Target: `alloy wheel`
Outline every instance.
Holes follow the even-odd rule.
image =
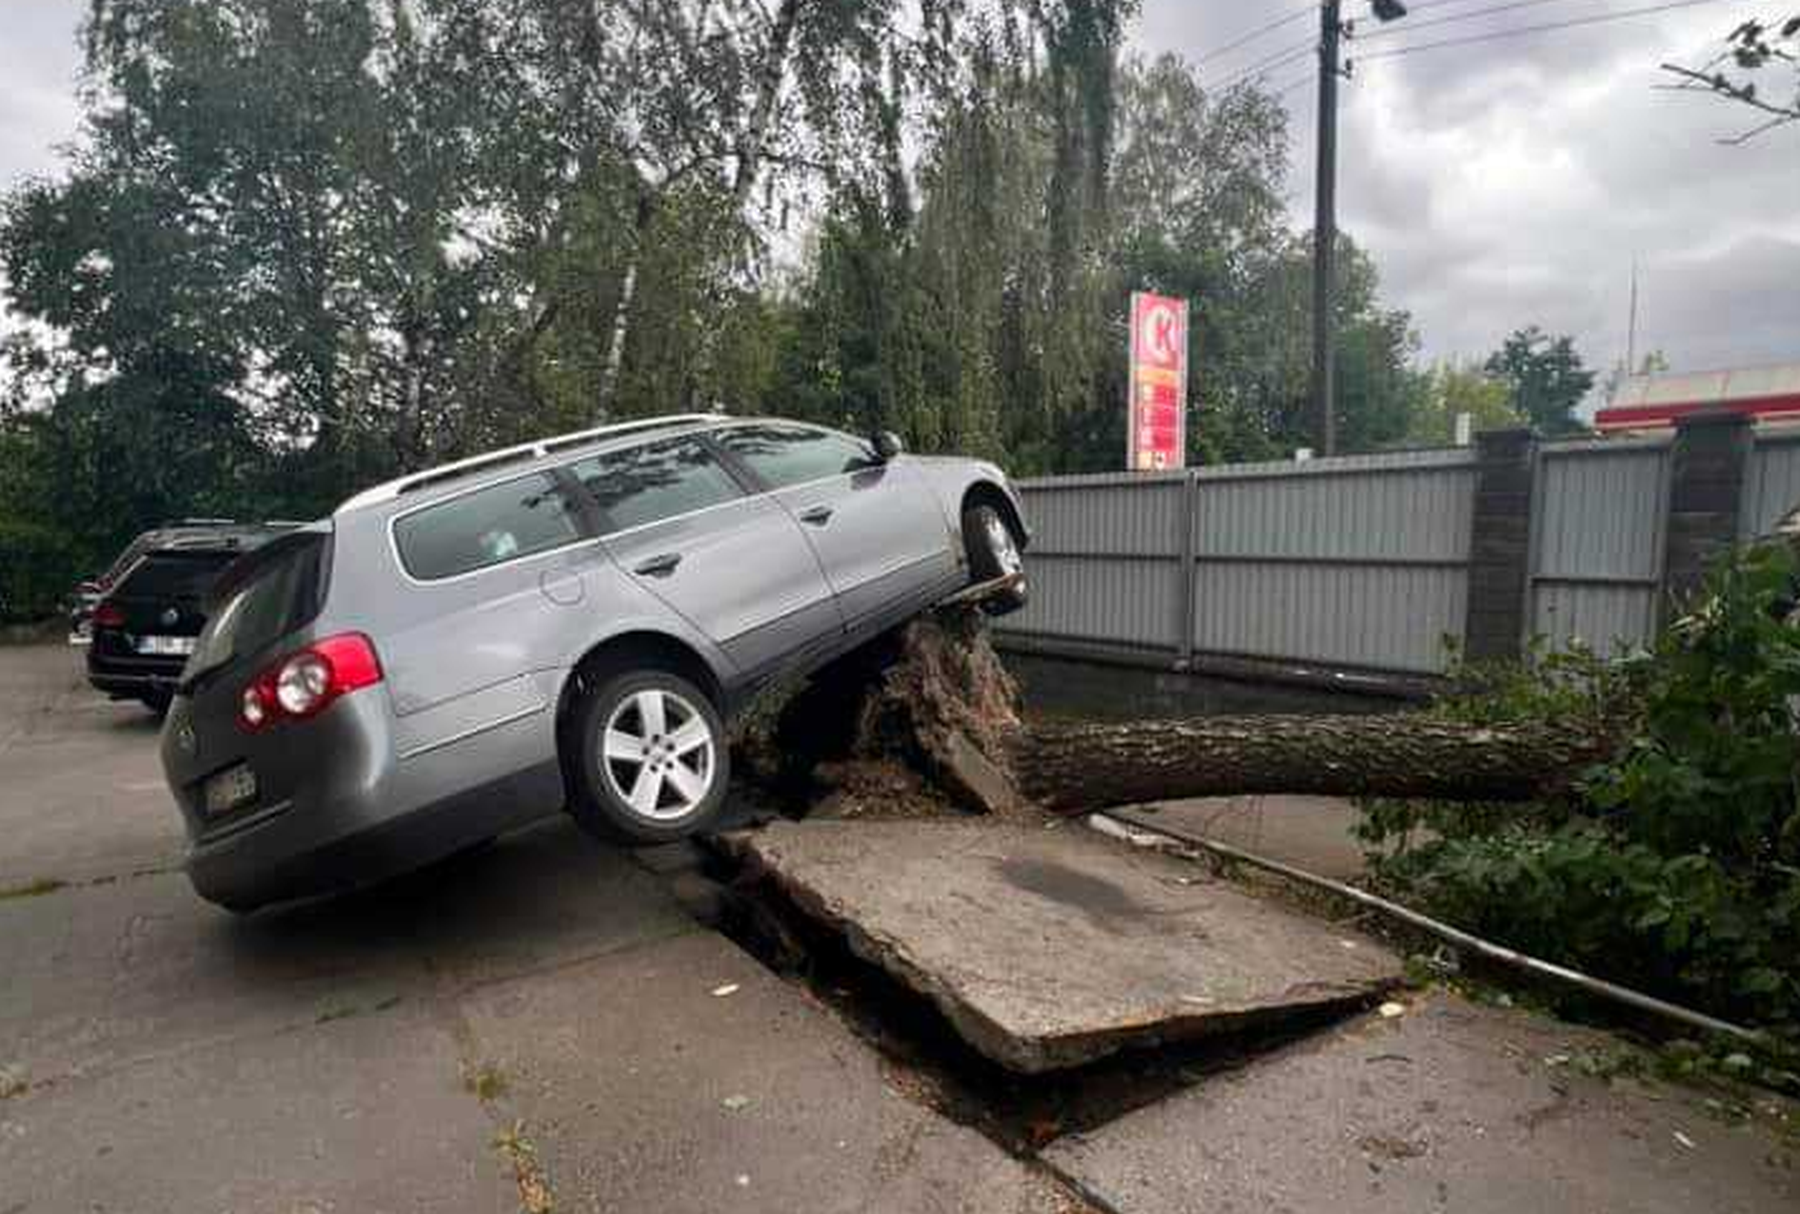
[[[707,720],[685,697],[672,691],[646,687],[624,698],[614,707],[605,724],[600,748],[602,773],[617,797],[645,820],[675,822],[694,812],[706,798],[716,774],[716,740]]]

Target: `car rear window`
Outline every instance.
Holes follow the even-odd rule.
[[[581,532],[574,508],[552,477],[535,473],[465,494],[398,518],[394,525],[395,544],[404,567],[415,579],[430,580],[457,575],[560,546],[580,538]]]
[[[323,605],[328,573],[328,534],[307,531],[287,537],[243,560],[226,574],[221,583],[222,596],[196,642],[196,649],[188,668],[190,672],[204,672],[265,648],[314,620]]]
[[[119,585],[117,593],[122,597],[175,600],[204,598],[218,574],[238,555],[232,551],[153,552],[136,564]]]

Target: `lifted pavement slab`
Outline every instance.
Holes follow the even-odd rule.
[[[1123,847],[1071,824],[1047,827],[983,821],[778,823],[727,841],[807,913],[842,932],[852,950],[930,999],[974,1048],[1010,1070],[1037,1073],[1086,1063],[1124,1048],[1159,1044],[1264,1024],[1301,1013],[1358,1006],[1401,981],[1401,963],[1381,945],[1252,896],[1183,861]]]
[[[1698,1210],[1763,1214],[1796,1210],[1800,1192],[1795,1153],[1764,1126],[1725,1124],[1689,1089],[1591,1077],[1573,1064],[1584,1053],[1603,1060],[1617,1045],[1601,1034],[1518,1012],[1479,1006],[1448,994],[1432,993],[1410,1000],[1406,1013],[1389,1019],[1373,1014],[1250,1063],[1099,1128],[1052,1144],[1042,1158],[1090,1199],[1122,1214],[1186,1214],[1190,1211],[1331,1211],[1335,1214],[1393,1214],[1397,1211],[1452,1210],[1465,1214],[1533,1212],[1675,1214]]]
[[[533,1148],[558,1211],[769,1212],[966,1211],[972,1214],[1019,1214],[1076,1208],[1057,1183],[972,1130],[954,1123],[895,1090],[879,1057],[806,997],[719,936],[699,933],[520,980],[483,987],[464,1001],[473,1051],[503,1090],[493,1110],[503,1120],[517,1119]]]

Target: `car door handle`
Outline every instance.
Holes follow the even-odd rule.
[[[799,513],[798,518],[801,522],[814,526],[823,526],[828,522],[834,512],[829,505],[820,504],[811,507]]]
[[[673,573],[681,562],[682,556],[678,553],[663,553],[649,558],[633,566],[634,572],[641,575],[665,577]]]

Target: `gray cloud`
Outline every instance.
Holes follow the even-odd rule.
[[[1716,141],[1747,126],[1747,114],[1702,97],[1661,92],[1660,62],[1702,60],[1753,6],[1723,3],[1597,26],[1387,58],[1366,58],[1396,47],[1605,12],[1597,0],[1550,0],[1539,6],[1429,28],[1358,40],[1347,53],[1363,60],[1341,90],[1339,225],[1374,254],[1389,302],[1414,312],[1428,357],[1483,355],[1513,328],[1530,323],[1574,334],[1589,363],[1603,368],[1624,353],[1630,266],[1639,260],[1643,284],[1639,348],[1661,347],[1678,369],[1800,359],[1800,133],[1791,129],[1740,149]],[[1146,0],[1139,40],[1143,49],[1197,56],[1282,11],[1253,16],[1229,0]],[[1294,120],[1295,168],[1292,196],[1295,227],[1310,227],[1314,105],[1308,84],[1284,95]],[[1313,32],[1304,20],[1202,68],[1216,78]],[[1376,29],[1360,0],[1344,5],[1366,35]],[[1305,75],[1304,61],[1271,72],[1276,87]]]
[[[22,177],[50,173],[58,163],[56,147],[70,140],[77,132],[79,112],[75,93],[79,60],[76,44],[78,5],[72,0],[50,4],[13,5],[7,14],[5,38],[0,38],[0,80],[4,80],[4,105],[0,107],[0,187],[10,186]]]

